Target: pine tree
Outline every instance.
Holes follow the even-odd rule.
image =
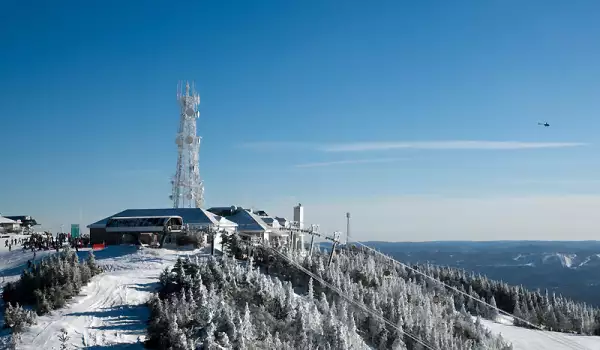
[[[11,328],[13,333],[19,333],[23,331],[26,326],[32,325],[35,321],[35,315],[32,311],[24,309],[18,303],[14,306],[10,303],[6,306],[4,318],[4,322],[6,327]]]
[[[243,319],[244,325],[243,331],[246,339],[251,341],[254,340],[254,334],[251,319],[251,315],[248,304],[246,302],[245,307]]]
[[[313,280],[311,276],[308,283],[308,290],[307,295],[310,300],[313,300],[314,298]]]
[[[70,338],[66,329],[62,327],[61,332],[58,336],[58,338],[61,344],[60,349],[63,350],[67,350],[69,346],[68,343],[67,343]]]
[[[93,250],[90,250],[86,262],[87,265],[90,270],[92,276],[93,276],[101,272],[101,270],[97,264],[95,258],[95,254],[94,256]]]
[[[489,309],[488,317],[492,320],[495,320],[498,316],[497,306],[496,301],[493,295],[492,295],[489,302],[491,306]]]
[[[391,350],[407,350],[406,344],[404,342],[403,338],[403,334],[396,332],[394,340],[391,346]]]
[[[165,267],[165,268],[161,273],[159,276],[159,280],[161,285],[164,287],[165,287],[169,284],[170,280],[170,269],[167,267]]]
[[[37,288],[34,292],[34,293],[36,297],[36,311],[38,315],[42,315],[47,313],[51,311],[52,307],[48,301],[45,292],[38,289]]]

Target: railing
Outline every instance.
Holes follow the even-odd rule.
[[[176,231],[180,231],[184,228],[183,227],[182,225],[169,225],[169,228],[171,232]]]

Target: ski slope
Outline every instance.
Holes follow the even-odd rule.
[[[179,256],[185,256],[199,251],[185,251],[145,249],[138,250],[136,246],[118,246],[95,252],[97,263],[107,271],[94,277],[89,284],[82,288],[80,295],[69,301],[66,307],[37,318],[37,323],[23,333],[19,349],[57,349],[61,346],[58,336],[63,328],[68,332],[71,349],[98,349],[116,346],[142,350],[148,316],[147,308],[143,305],[157,286],[159,273],[166,267],[173,265]],[[5,281],[16,280],[32,254],[4,249],[0,252],[0,273],[5,276]],[[4,330],[0,344],[0,348],[9,341],[8,333]],[[81,260],[85,258],[89,252],[81,250],[79,254]]]
[[[82,288],[80,295],[69,301],[66,307],[38,318],[37,323],[23,333],[19,349],[60,349],[60,342],[58,336],[63,328],[68,331],[70,349],[95,349],[112,348],[143,349],[148,311],[143,304],[157,287],[159,273],[166,267],[172,266],[178,257],[205,252],[162,249],[139,249],[134,246],[118,246],[95,252],[97,261],[106,271],[93,278],[89,284]],[[483,324],[494,333],[502,335],[504,339],[512,344],[514,350],[549,350],[574,349],[573,343],[578,344],[580,349],[600,350],[600,337],[567,335],[562,333],[536,331],[513,326],[510,318],[499,318],[497,322],[482,320]],[[14,249],[10,252],[4,246],[4,240],[0,238],[0,265],[1,287],[6,282],[16,280],[29,259],[33,258],[31,251],[25,252],[21,249]],[[9,340],[8,332],[4,330],[0,335],[0,348],[6,348]],[[36,253],[36,261],[54,251]],[[563,345],[550,337],[564,339],[572,343]],[[82,260],[87,256],[88,252],[81,250],[79,255]]]
[[[534,330],[513,326],[510,318],[501,316],[495,322],[490,320],[481,320],[483,325],[495,334],[499,334],[503,337],[505,341],[512,343],[514,350],[562,350],[577,349],[582,350],[586,349],[591,350],[600,350],[600,337],[594,336],[588,336],[574,335],[562,333]]]

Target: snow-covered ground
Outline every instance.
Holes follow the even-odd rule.
[[[174,264],[177,257],[203,252],[197,251],[183,251],[164,249],[138,249],[134,246],[118,246],[95,252],[97,261],[107,271],[93,278],[91,282],[81,290],[80,295],[71,300],[66,307],[38,318],[37,324],[29,328],[23,335],[19,349],[58,349],[60,345],[58,335],[63,327],[69,332],[71,348],[101,349],[106,348],[143,348],[142,343],[145,339],[146,322],[148,318],[147,308],[143,305],[150,295],[156,289],[160,272],[166,267]],[[573,349],[572,343],[578,344],[581,349],[600,349],[600,337],[578,336],[552,332],[544,332],[512,326],[512,319],[505,317],[499,317],[496,322],[482,319],[483,324],[495,334],[501,334],[505,340],[512,343],[514,350],[548,350]],[[4,245],[4,239],[0,239],[0,285],[17,279],[28,260],[33,258],[33,253],[17,248],[10,252]],[[4,348],[8,338],[5,330],[0,336],[0,348]],[[50,251],[36,253],[36,260],[54,252]],[[82,260],[86,257],[88,251],[80,251],[79,255]],[[563,345],[551,338],[563,339]]]
[[[200,251],[181,251],[161,249],[138,249],[134,246],[109,247],[102,251],[95,252],[96,259],[106,272],[94,277],[88,285],[82,288],[80,295],[72,299],[66,307],[43,316],[39,317],[36,324],[23,333],[19,349],[58,349],[60,345],[58,336],[62,327],[68,331],[70,348],[98,349],[108,347],[142,348],[148,316],[147,308],[143,305],[157,286],[159,273],[166,267],[173,265],[178,256],[183,256]],[[0,238],[0,270],[5,282],[18,279],[20,273],[33,254],[17,249],[10,252],[4,246],[4,242]],[[0,343],[0,348],[9,340],[5,330]],[[88,251],[79,251],[80,260],[87,257]],[[53,252],[37,253],[38,258]]]
[[[500,316],[496,321],[482,320],[482,324],[495,334],[499,334],[508,342],[512,343],[514,350],[558,350],[581,349],[596,350],[600,349],[600,337],[594,336],[589,336],[571,335],[563,333],[552,332],[533,330],[520,327],[516,327],[512,325],[512,320],[510,317]]]
[[[24,250],[21,245],[16,245],[12,247],[12,251],[9,251],[8,247],[5,247],[5,242],[7,239],[2,238],[0,241],[0,288],[7,282],[16,280],[20,275],[23,268],[26,264],[28,260],[34,260],[33,257],[34,253],[29,250]],[[52,254],[53,251],[37,251],[35,261],[37,261],[48,254]],[[11,238],[25,238],[30,237],[25,235],[10,235]]]

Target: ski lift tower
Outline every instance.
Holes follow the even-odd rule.
[[[178,132],[176,138],[176,142],[178,149],[178,156],[176,173],[172,180],[172,193],[169,198],[173,201],[173,208],[201,208],[204,204],[204,186],[199,174],[199,153],[201,137],[197,136],[197,132],[196,121],[199,117],[198,107],[200,103],[200,99],[199,95],[196,91],[194,85],[190,86],[189,82],[185,82],[185,86],[180,82],[178,85],[178,91],[177,96],[180,106],[180,120]]]

